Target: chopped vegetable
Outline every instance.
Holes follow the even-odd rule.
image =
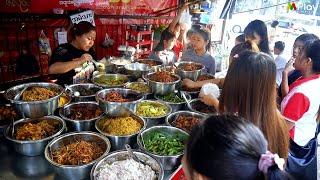
[[[129,85],[128,86],[129,89],[143,93],[149,93],[151,92],[149,86],[147,84],[141,83],[132,83]]]
[[[136,111],[137,115],[145,117],[160,117],[166,115],[168,112],[168,108],[164,105],[160,103],[156,102],[146,102],[148,101],[139,103]]]
[[[102,76],[100,77],[95,79],[95,82],[101,84],[108,86],[113,86],[122,85],[128,81],[124,78],[120,77],[121,78],[111,77],[106,76]]]
[[[154,132],[150,134],[149,133],[148,138],[143,137],[145,147],[148,151],[159,155],[163,155],[168,156],[181,154],[183,152],[184,148],[184,140],[176,134],[174,135],[161,132]]]

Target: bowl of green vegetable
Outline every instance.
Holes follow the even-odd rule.
[[[186,103],[182,96],[181,97],[181,92],[177,92],[179,93],[171,93],[164,95],[155,95],[154,97],[158,100],[165,102],[165,103],[170,105],[172,109],[172,112],[175,112],[182,109],[186,108]],[[191,100],[191,96],[187,93],[185,93],[187,100],[189,101]]]
[[[184,131],[178,128],[169,126],[154,126],[141,132],[137,137],[137,141],[139,148],[158,160],[163,166],[164,170],[171,170],[179,166],[182,157],[184,152],[184,147],[189,135]]]
[[[129,80],[127,76],[126,75],[118,74],[100,74],[98,75],[93,77],[92,80],[93,83],[104,88],[108,88],[123,87],[125,83],[129,82]]]
[[[172,111],[171,107],[167,104],[163,102],[159,101],[143,100],[136,104],[135,113],[137,115],[145,119],[147,128],[150,127],[161,124],[163,124],[165,121],[166,116],[168,116]]]
[[[148,99],[153,98],[153,95],[150,88],[147,83],[143,82],[130,82],[126,83],[124,87],[128,89],[130,89],[134,91],[136,91],[140,93],[144,94],[144,99]]]

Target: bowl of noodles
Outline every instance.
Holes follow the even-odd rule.
[[[14,132],[12,135],[12,124],[7,128],[5,132],[5,137],[13,144],[15,151],[21,154],[28,156],[36,156],[42,154],[48,142],[52,140],[55,137],[63,133],[66,128],[65,122],[60,118],[56,116],[44,116],[46,117],[30,119],[30,118],[22,119],[14,122]]]
[[[108,114],[102,118],[96,121],[95,126],[98,131],[110,139],[112,148],[112,150],[120,150],[125,148],[125,144],[129,144],[129,145],[133,146],[136,144],[136,140],[137,136],[140,132],[146,128],[146,124],[143,118],[140,117],[136,115],[129,111],[122,110],[118,110],[118,114],[114,114],[112,115]]]
[[[15,86],[10,88],[5,92],[5,96],[15,107],[20,115],[25,117],[36,118],[45,116],[53,114],[55,110],[59,107],[59,99],[63,92],[63,88],[59,85],[52,83],[48,83],[43,82],[39,83],[28,83]]]
[[[74,132],[65,134],[57,137],[52,140],[46,147],[44,152],[46,160],[53,166],[54,170],[58,175],[67,179],[86,179],[89,177],[91,169],[95,163],[108,154],[110,150],[111,145],[109,140],[104,136],[100,134],[94,132],[86,131],[81,132]]]

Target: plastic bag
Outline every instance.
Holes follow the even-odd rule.
[[[107,48],[113,46],[114,42],[114,40],[110,38],[108,34],[106,32],[105,37],[105,38],[101,45],[103,47]]]
[[[211,95],[212,97],[219,98],[220,94],[220,90],[218,86],[216,84],[210,83],[206,83],[208,84],[203,85],[200,91],[200,94],[207,95]]]
[[[47,55],[51,56],[51,52],[52,53],[49,40],[46,36],[43,30],[41,30],[39,38],[39,47],[40,53],[45,54],[49,54]]]

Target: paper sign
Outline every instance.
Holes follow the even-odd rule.
[[[57,37],[59,46],[61,44],[63,44],[67,43],[67,31],[60,31],[62,32],[58,32]]]
[[[91,23],[94,27],[95,26],[94,17],[94,12],[92,10],[89,10],[76,14],[70,16],[70,17],[73,24],[77,24],[82,21],[86,21]]]

